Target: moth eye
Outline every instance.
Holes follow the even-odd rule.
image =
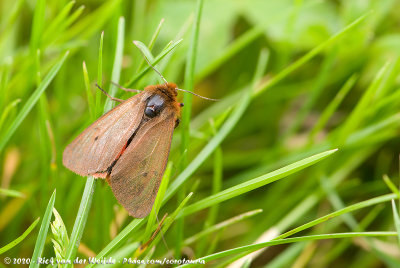
[[[165,106],[165,102],[163,98],[161,96],[157,95],[153,95],[148,99],[146,107],[144,111],[144,114],[149,117],[152,118],[156,116],[163,110]]]
[[[154,108],[155,107],[146,107],[144,112],[146,116],[150,117],[151,118],[155,117],[157,114]]]

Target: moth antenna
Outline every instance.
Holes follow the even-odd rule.
[[[168,82],[160,72],[153,66],[145,55],[139,47],[137,43],[137,41],[133,41],[133,42],[139,49],[141,53],[145,60],[148,64],[162,79],[165,83],[169,83]]]
[[[214,101],[220,101],[219,99],[215,99],[209,98],[202,96],[190,91],[182,89],[177,88],[177,90],[178,90],[189,93],[196,96],[207,100]]]
[[[112,81],[110,81],[112,84],[125,91],[130,92],[134,92],[138,93],[142,91],[138,89],[134,89],[126,88],[121,85],[119,85],[119,84]]]
[[[116,101],[122,103],[124,100],[116,98],[115,98],[111,96],[103,89],[96,83],[95,85],[109,98],[114,101]]]

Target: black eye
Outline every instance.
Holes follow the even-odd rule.
[[[164,106],[165,102],[164,100],[161,96],[157,95],[153,95],[148,99],[146,107],[144,111],[144,114],[149,117],[152,118],[156,116],[164,109],[165,105]]]
[[[157,113],[154,108],[155,107],[146,107],[144,112],[146,116],[150,117],[151,118],[155,117],[157,114]]]

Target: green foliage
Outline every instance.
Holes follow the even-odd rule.
[[[0,253],[13,258],[54,258],[60,259],[117,258],[161,259],[181,257],[207,261],[209,266],[223,267],[232,263],[241,267],[309,267],[399,267],[400,220],[398,210],[398,166],[400,118],[400,36],[397,30],[399,2],[392,0],[372,1],[231,1],[227,0],[153,1],[106,0],[102,1],[29,1],[0,1]],[[113,97],[127,99],[133,94],[118,89],[111,81],[137,90],[162,81],[145,61],[143,55],[171,82],[177,83],[179,87],[219,101],[212,102],[179,92],[179,101],[184,102],[181,125],[175,130],[167,169],[151,215],[143,219],[132,219],[116,201],[106,182],[92,178],[81,178],[62,166],[62,151],[71,140],[97,118],[114,106],[93,84],[98,84]],[[38,217],[42,218],[40,229],[35,229]],[[159,217],[168,214],[161,225]]]

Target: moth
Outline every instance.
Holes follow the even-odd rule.
[[[151,67],[158,73],[165,83],[161,84],[148,86],[138,94],[126,100],[121,100],[113,98],[100,88],[105,94],[114,100],[121,101],[121,103],[94,122],[68,145],[63,152],[63,163],[65,167],[82,176],[91,176],[106,179],[119,203],[127,210],[130,215],[136,218],[146,217],[150,212],[156,197],[167,162],[174,129],[178,126],[181,109],[184,105],[177,101],[178,90],[184,91],[206,99],[213,100],[179,88],[174,83],[170,83],[148,62]],[[132,90],[121,88],[130,91]]]

